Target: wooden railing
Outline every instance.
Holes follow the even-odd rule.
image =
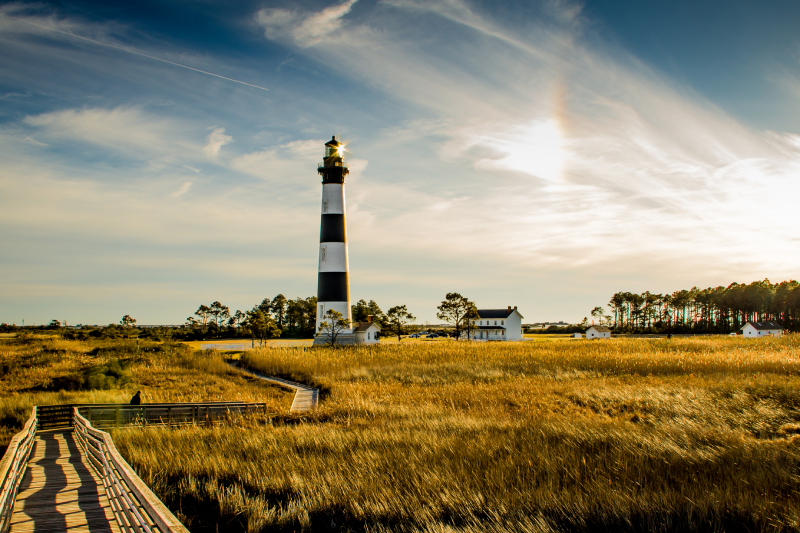
[[[134,425],[142,426],[155,425],[163,425],[174,426],[211,423],[220,419],[224,419],[233,414],[254,414],[267,412],[267,403],[227,402],[214,402],[210,403],[175,403],[132,405],[76,405],[78,412],[97,428],[120,427]]]
[[[72,404],[45,406],[38,406],[39,429],[71,428],[74,423],[73,408],[78,408],[80,413],[96,428],[120,427],[134,425],[144,426],[151,425],[168,425],[172,426],[208,423],[225,418],[232,414],[247,414],[266,413],[267,405],[260,403],[230,402],[207,402],[203,403],[169,403],[136,405],[120,404]]]
[[[107,496],[120,528],[126,532],[146,533],[189,532],[180,522],[152,492],[119,454],[109,434],[94,428],[90,422],[79,413],[79,407],[73,409],[74,421],[74,432],[80,446],[102,480]]]
[[[37,427],[37,412],[35,406],[22,431],[13,437],[0,464],[0,533],[5,533],[9,530],[12,514],[17,492],[27,465],[27,460],[31,452]]]

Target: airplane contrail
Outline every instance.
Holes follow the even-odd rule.
[[[195,68],[138,52],[121,47],[98,41],[85,37],[71,33],[59,30],[38,24],[22,19],[16,19],[43,29],[59,33],[94,43],[151,59],[187,69],[219,78],[241,84],[263,90],[268,91],[269,89],[263,87],[227,77]]]

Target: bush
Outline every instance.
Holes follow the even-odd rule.
[[[113,359],[104,365],[93,367],[84,372],[82,384],[85,390],[108,390],[121,387],[130,382],[130,376],[125,372],[130,363],[119,359]]]

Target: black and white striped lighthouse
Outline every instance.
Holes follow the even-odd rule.
[[[324,314],[331,309],[339,312],[350,323],[352,319],[351,314],[349,280],[349,268],[346,232],[344,181],[349,169],[343,160],[344,145],[334,138],[325,144],[325,153],[323,162],[317,169],[322,178],[323,189],[322,194],[317,303],[316,332],[319,333],[320,322],[324,320]]]

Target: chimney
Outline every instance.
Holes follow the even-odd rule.
[[[374,315],[368,315],[368,322],[371,323],[373,322]]]
[[[518,309],[517,308],[517,306],[514,306],[514,310]]]
[[[512,309],[511,306],[508,306],[507,308],[508,312],[511,312]]]

